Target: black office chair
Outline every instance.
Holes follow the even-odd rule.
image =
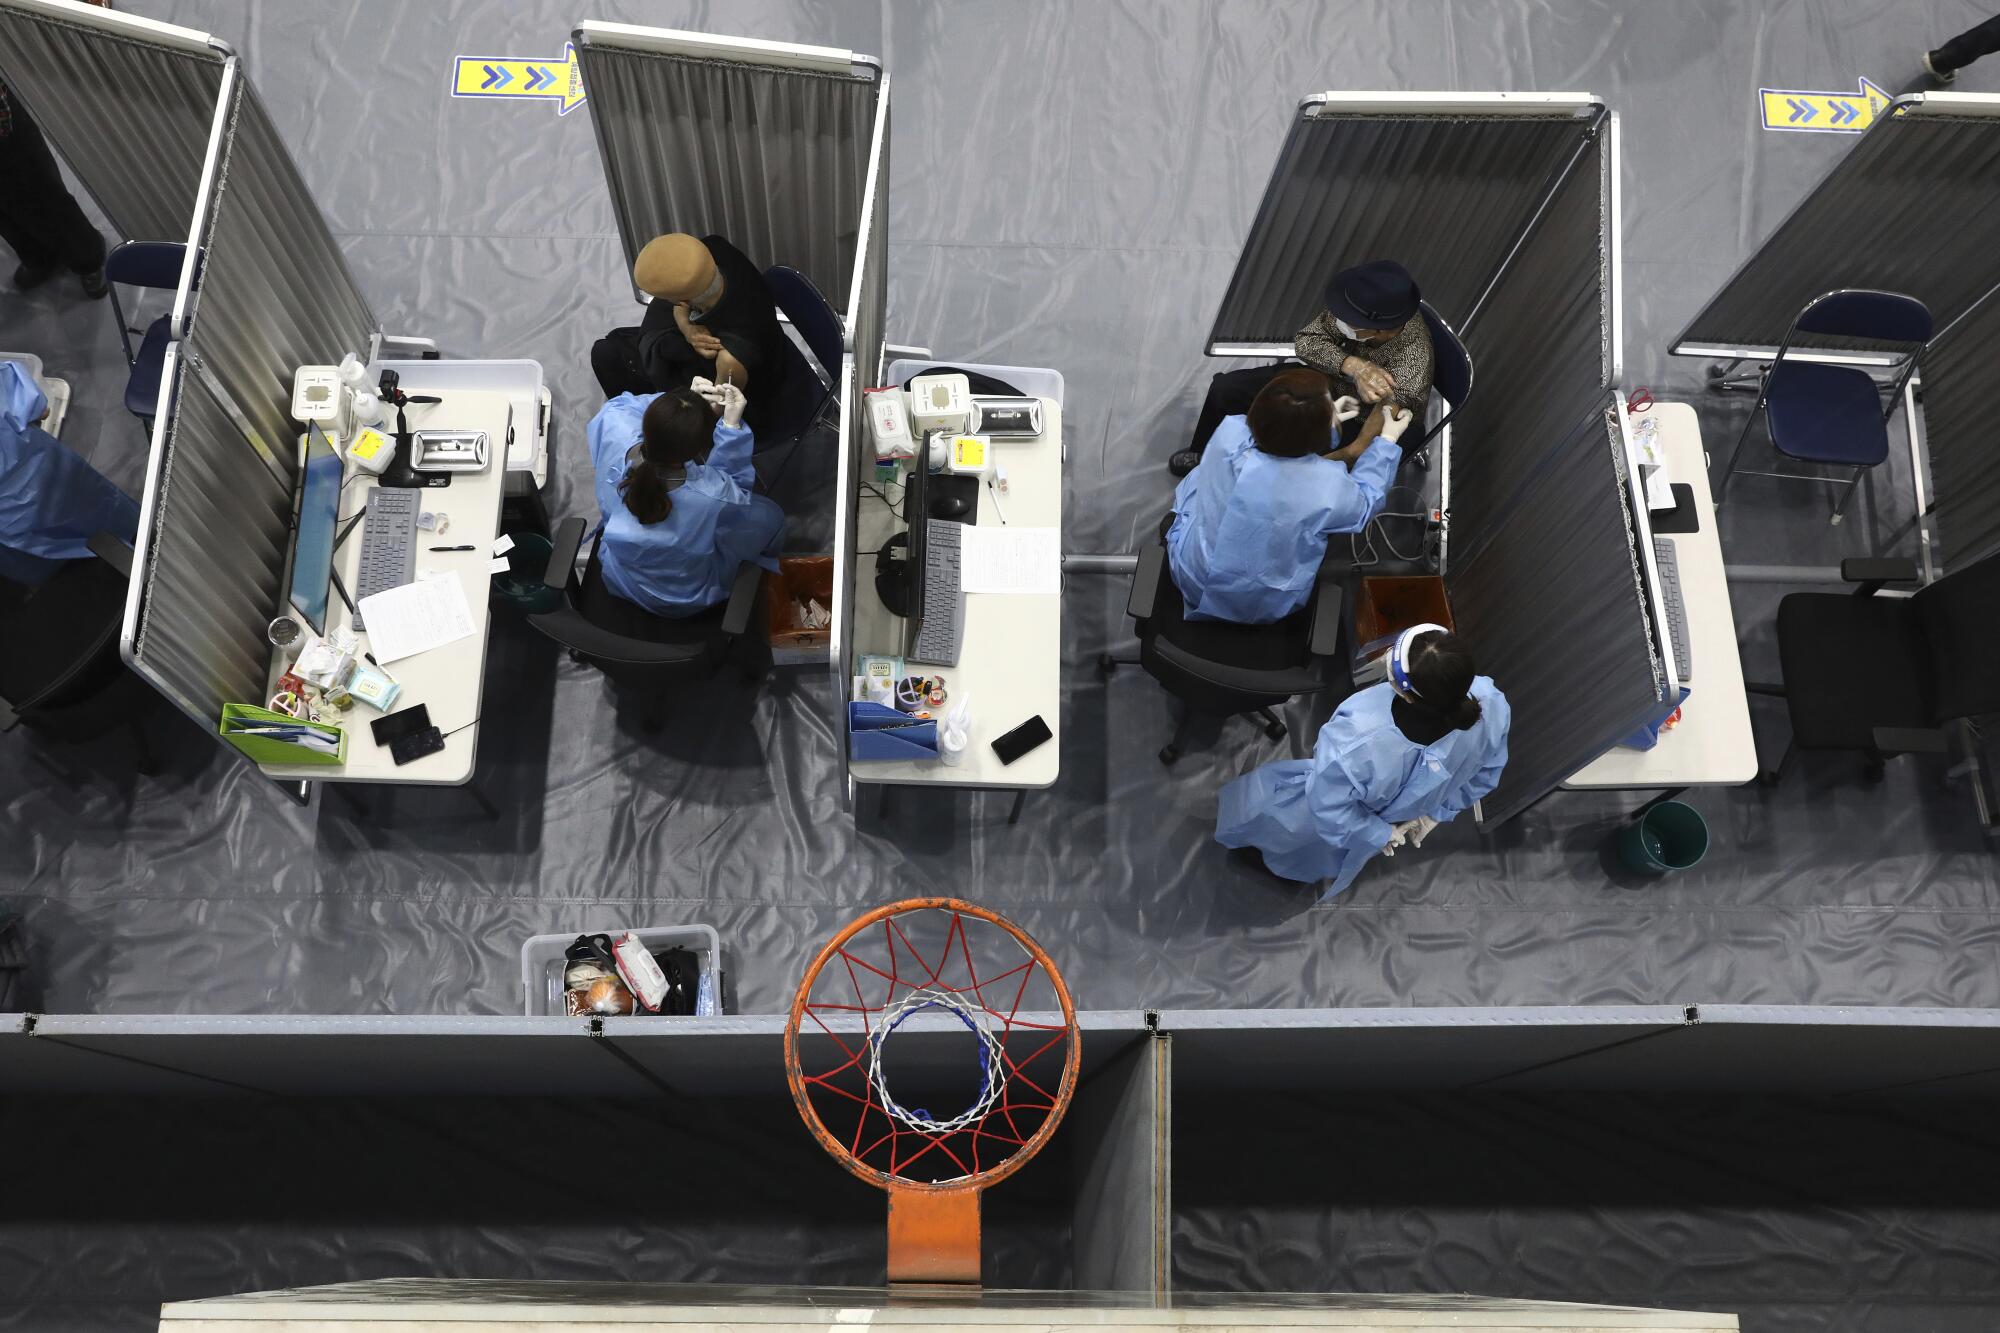
[[[1220,621],[1186,619],[1183,599],[1167,565],[1165,523],[1157,540],[1140,553],[1126,612],[1136,623],[1141,649],[1137,659],[1100,654],[1098,668],[1107,677],[1120,665],[1139,665],[1186,705],[1171,740],[1158,752],[1163,765],[1177,762],[1195,716],[1255,714],[1272,740],[1285,738],[1288,728],[1272,709],[1302,694],[1322,692],[1348,677],[1339,668],[1345,582],[1353,567],[1350,553],[1329,550],[1308,606],[1284,620],[1268,625],[1239,625]]]
[[[139,773],[157,771],[142,719],[156,698],[144,683],[125,668],[117,648],[133,554],[121,538],[100,532],[87,543],[98,558],[67,561],[40,587],[11,589],[0,612],[0,642],[9,645],[0,656],[0,732],[21,725],[58,741],[88,741],[123,725],[137,746]]]
[[[1993,556],[1943,577],[1907,598],[1873,596],[1887,582],[1912,582],[1919,576],[1915,562],[1907,559],[1849,559],[1842,563],[1843,578],[1858,585],[1855,594],[1793,593],[1781,600],[1776,621],[1783,685],[1746,684],[1748,691],[1786,698],[1794,735],[1777,769],[1763,776],[1767,784],[1780,780],[1798,749],[1852,751],[1865,755],[1867,778],[1879,781],[1887,758],[1902,753],[1941,753],[1946,747],[1945,723],[2000,711],[2000,576],[2000,556]]]
[[[1889,447],[1887,425],[1933,331],[1932,317],[1920,300],[1898,293],[1861,289],[1844,289],[1824,293],[1806,304],[1783,337],[1772,363],[1761,373],[1758,398],[1731,453],[1729,467],[1715,490],[1715,503],[1722,503],[1760,409],[1765,413],[1772,442],[1778,453],[1803,462],[1853,468],[1830,521],[1837,526],[1865,471],[1885,461]],[[1910,346],[1884,407],[1876,380],[1865,369],[1785,358],[1800,332]],[[1754,471],[1750,474],[1785,480],[1821,481],[1833,478],[1794,473]]]
[[[1471,392],[1473,380],[1473,365],[1462,341],[1451,326],[1426,302],[1419,302],[1419,309],[1430,335],[1433,348],[1432,392],[1444,403],[1444,409],[1435,421],[1429,422],[1423,435],[1409,451],[1418,467],[1428,467],[1430,446],[1453,416],[1462,409]]]
[[[141,330],[130,327],[117,292],[120,285],[149,289],[177,290],[187,248],[180,243],[127,241],[113,249],[105,261],[104,272],[109,284],[112,310],[119,329],[128,366],[128,378],[124,396],[125,408],[141,420],[150,435],[158,398],[165,352],[169,338],[170,315],[162,314]],[[136,348],[131,338],[136,334],[142,338]]]
[[[595,550],[580,580],[574,566],[587,528],[584,518],[571,517],[558,524],[543,583],[563,593],[563,604],[553,611],[528,616],[531,625],[567,649],[575,660],[593,665],[620,686],[645,688],[649,694],[646,729],[657,730],[663,723],[667,684],[712,678],[733,658],[749,680],[761,679],[770,658],[757,626],[765,572],[753,562],[740,566],[727,601],[720,607],[681,620],[658,617],[612,593],[603,583]]]

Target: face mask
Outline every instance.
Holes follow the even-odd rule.
[[[1342,336],[1351,341],[1360,341],[1360,332],[1345,322],[1336,317],[1334,321],[1336,327]]]

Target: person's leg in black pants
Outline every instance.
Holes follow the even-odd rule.
[[[61,267],[81,275],[87,296],[100,297],[109,292],[101,273],[105,255],[104,241],[67,189],[46,140],[19,103],[0,88],[0,236],[21,261],[13,277],[14,286],[25,291],[41,285]]]
[[[2000,15],[1984,21],[1926,54],[1925,63],[1932,74],[1947,80],[1954,76],[1956,71],[1980,58],[2000,50]]]
[[[1187,449],[1176,452],[1170,459],[1170,469],[1175,476],[1184,476],[1196,466],[1209,439],[1224,419],[1230,416],[1246,414],[1258,393],[1277,374],[1295,363],[1279,362],[1271,365],[1217,373],[1213,377]]]

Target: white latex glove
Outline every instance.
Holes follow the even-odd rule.
[[[714,401],[719,401],[723,409],[722,416],[723,424],[732,428],[740,427],[747,404],[747,400],[742,390],[734,384],[725,384],[718,387],[718,396]]]
[[[1382,856],[1393,856],[1396,848],[1404,843],[1412,825],[1408,823],[1392,825],[1390,837],[1381,850]]]
[[[1354,396],[1344,395],[1334,400],[1334,415],[1337,423],[1342,423],[1356,419],[1362,414],[1362,406]]]
[[[719,388],[715,383],[706,377],[696,376],[690,382],[689,387],[696,393],[711,403],[720,403]]]
[[[1427,834],[1438,826],[1438,821],[1428,816],[1420,816],[1402,827],[1409,829],[1408,843],[1414,847],[1421,847]]]
[[[1381,367],[1361,357],[1349,355],[1342,363],[1342,370],[1355,384],[1363,401],[1372,404],[1380,401],[1394,392],[1395,382],[1393,375]]]
[[[1413,419],[1413,414],[1407,409],[1400,406],[1391,406],[1385,410],[1381,435],[1392,442],[1398,441]]]

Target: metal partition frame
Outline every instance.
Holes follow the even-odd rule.
[[[1916,415],[1915,392],[1906,386],[1904,405],[1915,454],[1928,454],[1935,491],[1935,547],[1946,569],[1958,569],[2000,550],[2000,429],[1996,429],[1993,407],[2000,398],[2000,296],[1990,295],[1932,343],[1923,355],[1921,423]],[[1918,516],[1925,514],[1922,456],[1914,459]],[[1933,547],[1923,547],[1927,562]]]
[[[627,263],[654,237],[668,230],[723,234],[762,265],[784,263],[806,274],[825,293],[849,288],[860,234],[852,227],[861,215],[873,145],[870,120],[877,120],[885,80],[878,59],[840,49],[587,20],[571,35],[589,95],[589,110]],[[815,102],[803,95],[809,89],[834,94]]]
[[[873,466],[874,454],[863,391],[879,382],[886,346],[886,321],[890,102],[888,75],[882,75],[859,228],[860,243],[845,315],[845,351],[842,359],[836,473],[832,625],[829,648],[830,685],[834,708],[831,733],[836,749],[842,809],[851,809],[855,785],[847,759],[848,739],[847,705],[851,697],[854,611],[858,565],[859,488]]]
[[[1375,258],[1398,258],[1412,269],[1430,305],[1462,333],[1605,111],[1601,101],[1586,93],[1363,93],[1328,91],[1301,100],[1209,334],[1207,355],[1237,357],[1290,356],[1295,331],[1317,312],[1323,283],[1338,267]]]
[[[1924,93],[1899,96],[1690,321],[1670,347],[1674,355],[1769,360],[1797,312],[1814,297],[1836,288],[1863,287],[1907,293],[1927,304],[1942,336],[2000,283],[2000,251],[1987,220],[2000,193],[2000,94]],[[1882,366],[1894,364],[1901,355],[1845,340],[1807,339],[1819,352],[1804,359]]]
[[[233,58],[229,46],[205,33],[69,0],[0,0],[0,77],[27,106],[86,191],[121,235],[134,240],[176,240],[186,234],[209,142],[212,111]]]

